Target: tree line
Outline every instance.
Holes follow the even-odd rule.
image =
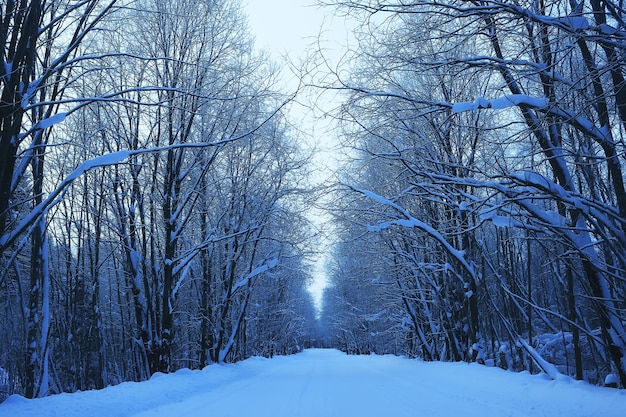
[[[625,10],[620,2],[592,0],[460,1],[380,2],[376,0],[324,2],[358,22],[355,46],[345,57],[349,71],[321,67],[311,82],[322,88],[343,92],[344,101],[334,114],[342,129],[350,160],[338,183],[333,205],[340,238],[332,271],[334,285],[326,292],[323,316],[331,342],[349,352],[394,352],[430,360],[479,361],[511,369],[542,370],[556,378],[561,373],[595,382],[618,381],[626,387],[626,239],[626,194],[623,170],[626,121],[626,87]]]
[[[544,371],[555,379],[564,374],[602,384],[605,380],[626,387],[626,194],[623,171],[626,118],[624,11],[619,2],[562,0],[378,2],[374,0],[321,2],[356,23],[354,47],[343,55],[348,66],[331,67],[324,55],[303,70],[304,82],[325,92],[339,92],[343,103],[334,111],[348,159],[325,203],[335,216],[331,231],[338,237],[328,269],[332,281],[317,322],[307,289],[312,234],[303,208],[318,197],[307,189],[306,157],[286,113],[293,96],[280,93],[278,73],[266,56],[255,50],[239,3],[222,0],[114,0],[48,1],[8,0],[0,3],[2,55],[0,70],[0,336],[0,393],[20,393],[30,398],[149,378],[152,374],[239,360],[254,355],[290,354],[312,344],[337,347],[351,353],[394,353],[430,360],[473,361],[513,370]]]
[[[5,393],[20,393],[30,398],[55,393],[91,389],[131,380],[143,380],[155,373],[233,361],[253,355],[287,354],[300,350],[310,338],[314,312],[306,292],[305,245],[310,236],[302,210],[306,158],[284,113],[292,97],[279,92],[276,70],[264,54],[255,50],[240,3],[222,0],[48,1],[8,0],[0,3],[2,56],[0,68],[0,266],[0,382]]]

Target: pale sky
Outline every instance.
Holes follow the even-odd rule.
[[[316,41],[321,34],[326,57],[334,63],[339,60],[349,37],[347,26],[344,20],[332,16],[332,10],[315,5],[315,0],[243,0],[244,9],[248,15],[250,29],[256,40],[256,47],[270,52],[277,62],[284,63],[285,56],[293,63],[298,63],[307,56],[307,51]],[[320,170],[319,176],[323,180],[333,177],[334,166],[332,161],[337,141],[329,127],[329,119],[324,120],[308,111],[305,107],[293,105],[291,119],[296,120],[306,136],[305,140],[318,149],[316,163]],[[321,256],[314,265],[314,281],[309,289],[319,310],[323,289],[327,286],[326,268],[331,238],[321,245],[326,245],[326,254]],[[318,211],[311,211],[309,218],[322,229],[326,228],[322,223],[328,220],[328,214]],[[298,81],[293,75],[283,71],[286,91],[295,90]],[[331,98],[323,102],[331,109],[334,105]]]
[[[351,36],[350,22],[344,18],[336,16],[332,7],[323,7],[316,5],[315,0],[242,0],[244,10],[248,16],[248,22],[252,33],[256,39],[256,47],[270,52],[279,63],[284,57],[288,57],[292,62],[296,63],[303,59],[311,49],[317,47],[316,43],[320,38],[325,58],[335,65],[341,59]]]
[[[269,50],[276,54],[281,55],[286,52],[290,55],[300,55],[306,46],[311,43],[318,34],[322,25],[326,11],[313,4],[315,0],[244,0],[244,7],[248,14],[250,27],[256,38],[258,47]]]

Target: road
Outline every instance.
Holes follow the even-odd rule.
[[[523,376],[477,365],[426,363],[388,356],[347,356],[337,351],[311,350],[290,358],[276,358],[265,366],[258,367],[256,373],[215,388],[208,392],[186,399],[183,403],[170,404],[140,413],[135,417],[178,416],[194,417],[217,416],[295,417],[404,416],[446,417],[457,416],[469,417],[504,416],[518,417],[539,416],[571,416],[624,415],[626,408],[612,411],[610,405],[604,415],[586,399],[586,390],[576,395],[575,383],[563,392],[553,387],[558,384],[542,378],[518,378]],[[622,396],[622,405],[626,407],[626,396]],[[511,382],[507,382],[508,377],[513,377]]]
[[[38,400],[27,400],[15,395],[0,406],[0,417],[86,417],[335,417],[400,416],[449,417],[558,417],[623,417],[626,412],[626,391],[594,387],[582,382],[566,380],[551,381],[545,376],[514,373],[475,364],[455,363],[425,363],[418,360],[389,356],[348,356],[336,350],[309,350],[296,355],[271,359],[255,358],[229,365],[212,365],[200,371],[182,370],[169,375],[157,374],[148,381],[137,383],[125,383],[98,391],[56,395]]]

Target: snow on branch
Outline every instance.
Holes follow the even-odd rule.
[[[247,285],[251,279],[267,271],[276,267],[279,261],[278,256],[276,256],[266,262],[263,262],[244,277],[236,282],[233,286],[231,290],[231,296],[240,288]]]
[[[539,367],[553,380],[557,380],[570,381],[571,378],[559,372],[556,366],[550,363],[543,358],[533,347],[529,345],[527,341],[520,337],[519,336],[518,341],[522,346],[528,353]]]
[[[529,216],[541,223],[541,227],[546,227],[551,230],[563,230],[571,227],[567,218],[553,211],[542,208],[533,203],[533,199],[546,195],[550,196],[572,208],[578,210],[590,220],[594,219],[617,236],[623,236],[622,227],[626,227],[626,223],[620,216],[618,210],[614,207],[588,199],[578,193],[566,189],[551,179],[531,170],[525,170],[520,172],[511,172],[504,176],[495,176],[488,180],[482,180],[469,177],[457,177],[440,174],[430,174],[429,177],[435,181],[465,185],[472,187],[485,188],[493,190],[506,197],[508,201],[525,210],[525,216]],[[496,227],[520,227],[526,229],[534,229],[530,223],[522,223],[497,214],[498,207],[491,205],[479,213],[481,220],[486,221],[492,221]],[[542,229],[545,233],[547,229]]]
[[[472,277],[476,278],[476,272],[473,266],[465,259],[465,251],[457,249],[449,243],[441,233],[426,223],[412,216],[406,209],[395,203],[377,194],[367,190],[361,189],[357,189],[350,187],[355,191],[383,205],[391,208],[401,214],[404,218],[400,218],[374,225],[367,226],[369,230],[376,232],[383,230],[395,225],[410,228],[417,228],[423,231],[440,243],[445,250],[462,265],[462,266]]]
[[[549,100],[545,97],[536,98],[521,94],[512,94],[490,100],[478,96],[474,102],[463,102],[452,104],[452,112],[457,113],[480,109],[493,109],[498,110],[513,107],[518,107],[523,105],[534,108],[542,108],[548,106]]]
[[[98,156],[83,162],[62,180],[56,189],[49,193],[46,199],[31,210],[13,230],[0,237],[0,252],[13,244],[20,234],[24,232],[52,207],[59,203],[66,189],[78,178],[87,172],[96,168],[110,166],[123,163],[131,157],[138,155],[152,153],[157,153],[174,149],[200,148],[213,147],[218,146],[236,141],[249,135],[252,132],[248,132],[225,139],[213,142],[187,143],[133,150],[123,150]]]
[[[570,125],[582,133],[592,138],[599,144],[604,147],[613,148],[614,142],[610,129],[606,126],[597,127],[591,120],[582,116],[577,112],[561,108],[557,103],[552,102],[546,97],[533,97],[523,94],[511,94],[501,97],[489,100],[482,97],[478,97],[472,102],[461,102],[452,104],[452,112],[459,113],[476,110],[485,109],[501,110],[513,107],[519,107],[531,109],[543,114],[555,117]]]
[[[510,216],[506,216],[498,215],[496,209],[489,209],[484,211],[479,214],[479,219],[484,222],[485,221],[489,221],[496,227],[500,227],[505,228],[509,227],[520,228],[526,228],[526,225]]]
[[[59,113],[42,120],[36,123],[35,128],[40,129],[48,129],[55,125],[60,123],[64,121],[66,116],[66,113]]]

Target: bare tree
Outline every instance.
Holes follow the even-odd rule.
[[[623,361],[626,343],[620,304],[623,297],[623,208],[624,188],[620,154],[623,128],[621,59],[620,43],[614,38],[622,23],[621,9],[612,2],[463,2],[383,3],[375,1],[335,2],[338,7],[363,19],[366,47],[360,51],[361,66],[356,68],[352,79],[337,78],[334,88],[350,92],[349,104],[339,117],[352,123],[356,131],[367,132],[362,147],[378,161],[396,161],[402,185],[400,193],[362,189],[361,194],[379,203],[379,221],[373,223],[377,231],[399,226],[421,231],[447,255],[439,265],[452,265],[453,274],[467,282],[466,296],[487,302],[513,341],[522,341],[528,356],[538,358],[531,339],[534,325],[553,327],[548,315],[566,319],[576,342],[577,376],[582,378],[579,329],[592,341],[586,347],[602,344],[615,373],[626,383]],[[550,252],[541,242],[548,238],[558,242],[560,266],[549,276],[569,294],[565,309],[556,311],[536,303],[530,269],[543,267],[532,255],[531,246]],[[469,332],[483,337],[495,327],[477,314],[476,304],[468,303]],[[514,240],[516,247],[500,248],[483,240],[492,226],[509,229],[507,238],[496,240],[505,246]],[[511,303],[501,303],[491,288],[480,286],[493,276],[507,297],[515,296]],[[509,259],[503,272],[488,252],[495,249]],[[580,315],[583,305],[594,310],[592,318]],[[479,337],[470,337],[467,344],[481,349]],[[603,336],[600,343],[589,326],[598,326]],[[585,290],[594,301],[590,303],[575,294]],[[372,150],[371,141],[384,145]],[[601,63],[610,63],[605,72]],[[519,335],[526,333],[528,344]]]
[[[0,108],[0,146],[2,170],[0,174],[0,254],[3,262],[2,269],[7,273],[10,266],[18,268],[13,254],[6,255],[7,249],[17,241],[26,229],[30,228],[31,244],[30,280],[27,306],[28,316],[25,358],[26,362],[25,392],[27,397],[46,394],[49,382],[47,373],[48,347],[50,291],[44,195],[46,189],[44,161],[47,147],[50,143],[50,128],[65,117],[59,111],[62,102],[66,100],[66,88],[74,77],[80,76],[80,62],[92,59],[81,55],[80,46],[115,6],[115,1],[87,1],[78,3],[29,1],[10,1],[3,4],[2,15],[1,36],[3,47],[3,63],[0,75],[2,86],[2,104]],[[24,183],[28,166],[31,170],[32,198],[26,202],[14,198],[16,192]],[[29,205],[34,209],[32,215],[20,216]]]
[[[258,352],[250,341],[262,338],[265,327],[247,329],[245,323],[256,285],[274,273],[287,275],[286,248],[294,245],[287,231],[279,239],[276,225],[286,219],[291,196],[299,194],[303,159],[291,144],[282,109],[292,98],[275,90],[275,72],[253,48],[238,2],[212,1],[201,2],[148,0],[131,3],[94,1],[73,2],[8,2],[2,5],[3,50],[1,123],[0,250],[0,301],[12,313],[10,322],[0,324],[0,362],[14,384],[10,389],[34,397],[56,392],[95,388],[124,381],[146,379],[153,372],[205,365],[213,361],[237,360]],[[295,274],[292,281],[268,285],[272,290],[289,287],[289,296],[296,296],[303,274]]]

